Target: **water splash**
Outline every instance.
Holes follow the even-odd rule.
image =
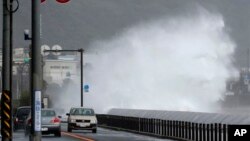
[[[122,33],[109,40],[102,41],[98,41],[92,44],[90,52],[85,54],[84,63],[85,61],[85,83],[90,84],[90,92],[84,94],[85,99],[84,104],[88,107],[94,107],[98,113],[105,112],[111,108],[129,108],[146,109],[169,110],[201,111],[206,112],[214,112],[217,107],[216,102],[223,98],[223,94],[225,90],[225,81],[229,78],[237,74],[232,64],[235,45],[227,33],[222,16],[218,14],[211,13],[203,9],[199,9],[197,13],[183,16],[168,18],[164,18],[146,23],[142,23],[127,29]]]

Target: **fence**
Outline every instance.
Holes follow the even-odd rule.
[[[133,117],[113,115],[106,115],[102,114],[97,116],[98,118],[98,124],[102,126],[111,127],[130,131],[160,137],[165,138],[181,140],[196,141],[228,141],[228,135],[227,137],[228,130],[228,126],[227,124],[215,123],[211,123],[207,124],[203,123],[192,122],[176,120],[165,120],[154,118],[149,118]]]

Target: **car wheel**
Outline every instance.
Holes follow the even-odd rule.
[[[17,125],[14,125],[13,131],[16,132],[17,130]]]
[[[92,129],[92,133],[97,133],[97,129]]]
[[[59,131],[55,133],[56,138],[57,137],[61,137],[61,132]]]
[[[25,130],[25,136],[28,136],[29,132],[28,127],[26,127]]]
[[[68,132],[72,132],[72,130],[69,126],[67,130]]]

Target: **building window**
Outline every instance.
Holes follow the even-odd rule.
[[[69,69],[71,67],[67,66],[62,66],[62,69]]]
[[[60,66],[50,66],[51,69],[60,69]]]

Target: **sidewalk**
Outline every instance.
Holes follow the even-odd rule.
[[[13,141],[28,141],[29,140],[28,136],[26,136],[24,135],[24,131],[23,130],[19,130],[21,131],[13,132]],[[2,137],[0,133],[0,135],[0,140]]]

